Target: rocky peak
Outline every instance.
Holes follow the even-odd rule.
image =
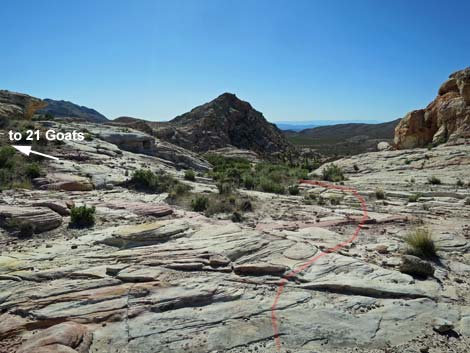
[[[167,126],[157,129],[156,134],[160,138],[194,151],[201,152],[227,147],[234,147],[252,151],[264,155],[285,151],[291,147],[278,128],[266,120],[261,112],[254,109],[251,104],[238,98],[234,93],[224,93],[215,99],[171,120]]]
[[[439,88],[438,95],[426,108],[413,111],[407,114],[400,122],[395,130],[395,143],[398,149],[423,147],[431,143],[437,144],[449,141],[455,142],[459,139],[463,139],[470,138],[470,67],[451,74],[448,79]]]

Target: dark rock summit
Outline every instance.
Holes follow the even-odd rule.
[[[157,137],[191,150],[201,152],[232,146],[242,149],[251,150],[262,155],[267,155],[286,151],[291,147],[281,132],[275,125],[268,122],[261,113],[257,111],[247,102],[241,100],[233,94],[224,93],[212,101],[197,107],[188,112],[173,119],[166,125],[156,129]]]
[[[68,101],[61,100],[43,99],[47,104],[47,106],[40,110],[39,113],[46,114],[51,114],[52,116],[62,118],[60,117],[79,118],[88,121],[93,122],[100,123],[108,121],[106,117],[95,110],[87,107],[78,105]]]

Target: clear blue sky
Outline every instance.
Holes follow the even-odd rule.
[[[393,120],[411,110],[423,107],[433,99],[441,82],[452,72],[470,65],[470,1],[398,0],[343,1],[209,0],[178,1],[60,0],[34,1],[2,1],[0,16],[2,35],[0,54],[0,88],[22,92],[43,98],[63,99],[94,108],[111,118],[125,115],[155,120],[168,120],[227,91],[251,103],[271,121],[354,120]]]

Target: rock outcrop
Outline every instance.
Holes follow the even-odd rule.
[[[40,109],[46,106],[48,104],[40,99],[25,94],[13,92],[5,90],[0,90],[0,118],[20,118],[31,119],[35,112]]]
[[[125,131],[118,131],[110,129],[104,129],[98,134],[99,138],[110,143],[114,144],[123,150],[132,152],[145,154],[152,155],[156,154],[155,138],[151,136],[136,130],[132,131],[131,130]]]
[[[30,234],[23,234],[26,235],[32,235],[32,233],[39,233],[54,229],[58,227],[62,224],[62,217],[57,213],[46,207],[24,207],[4,205],[0,205],[0,226],[9,229],[22,232],[22,225],[26,224],[30,225]]]
[[[285,151],[292,148],[286,139],[275,125],[268,122],[261,113],[257,111],[247,102],[241,100],[233,94],[224,93],[212,101],[197,107],[190,111],[171,120],[167,125],[156,127],[155,132],[157,137],[196,152],[204,152],[225,147],[233,146],[241,149],[250,150],[265,156]]]
[[[394,141],[397,148],[402,149],[421,147],[431,144],[437,144],[449,141],[455,141],[461,138],[465,139],[470,138],[470,67],[453,73],[446,82],[442,84],[439,90],[438,95],[426,108],[413,111],[407,114],[400,122],[395,130],[395,137]]]

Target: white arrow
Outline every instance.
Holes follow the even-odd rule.
[[[33,151],[31,146],[26,146],[12,145],[12,147],[13,147],[22,153],[28,156],[32,153],[38,155],[48,158],[56,160],[59,160],[59,158],[45,154],[35,151]]]

